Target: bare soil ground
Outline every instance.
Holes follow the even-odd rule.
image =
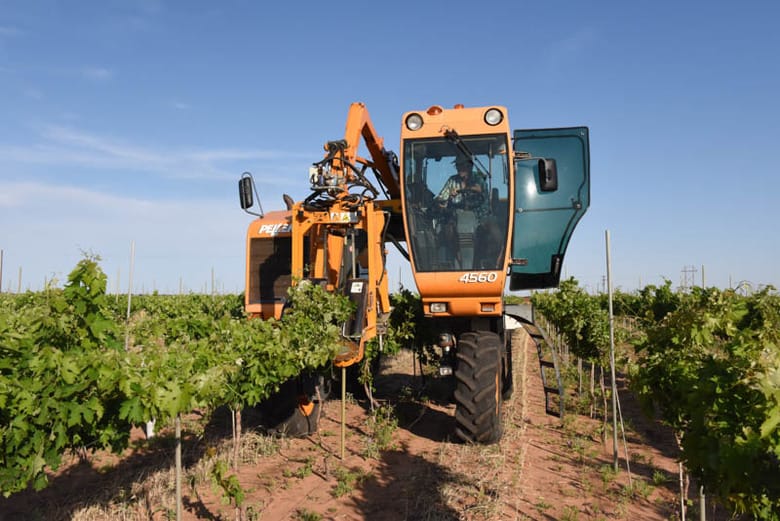
[[[513,336],[516,384],[513,397],[505,403],[503,441],[492,446],[470,446],[450,441],[454,423],[454,405],[449,402],[449,387],[443,379],[420,376],[411,353],[403,353],[387,362],[376,382],[378,402],[393,405],[397,429],[390,418],[373,422],[367,404],[353,400],[347,402],[346,455],[340,458],[340,400],[331,400],[323,407],[319,433],[302,439],[283,439],[245,432],[238,481],[245,496],[242,507],[244,519],[283,520],[603,520],[610,519],[659,520],[678,519],[676,447],[669,431],[643,417],[627,392],[621,394],[632,480],[630,487],[622,442],[620,472],[614,473],[611,435],[602,443],[602,421],[575,413],[568,414],[564,421],[545,414],[536,348],[521,330]],[[97,453],[86,462],[72,461],[51,477],[50,486],[41,492],[28,491],[0,501],[0,520],[49,519],[99,520],[174,519],[173,440],[163,435],[150,444],[137,432],[138,444],[120,457]],[[216,460],[229,460],[229,434],[215,437],[196,415],[186,421],[184,503],[183,519],[236,519],[237,512],[211,478]]]

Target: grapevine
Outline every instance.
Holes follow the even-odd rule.
[[[634,360],[629,374],[631,385],[650,412],[655,413],[677,433],[681,451],[680,457],[686,468],[708,493],[736,513],[745,513],[756,519],[780,519],[780,484],[776,478],[780,473],[780,298],[771,286],[751,295],[741,295],[733,290],[693,288],[687,292],[673,290],[669,281],[660,286],[648,286],[634,294],[617,294],[615,310],[639,326],[640,331],[630,336]],[[534,295],[534,304],[556,327],[578,356],[590,357],[599,352],[603,343],[598,308],[603,296],[590,296],[578,288],[575,281],[564,281],[559,291]]]
[[[352,310],[346,298],[327,293],[318,286],[301,284],[290,290],[291,308],[281,321],[248,320],[243,314],[240,296],[148,296],[135,299],[130,319],[126,324],[119,301],[106,298],[106,279],[95,256],[80,260],[63,289],[51,287],[42,292],[0,297],[0,491],[7,496],[32,484],[38,490],[47,484],[47,470],[57,470],[66,451],[85,453],[99,449],[124,450],[128,445],[131,427],[155,419],[165,422],[199,407],[213,407],[224,404],[238,409],[258,403],[277,389],[286,380],[308,370],[322,370],[334,356],[340,337],[340,325]],[[130,341],[125,349],[125,331]]]

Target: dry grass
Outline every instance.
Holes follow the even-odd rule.
[[[522,440],[525,430],[524,414],[526,401],[525,382],[526,359],[524,345],[526,332],[519,330],[513,336],[514,391],[512,398],[505,402],[502,417],[504,434],[499,444],[485,446],[448,443],[441,443],[436,454],[436,463],[449,469],[456,478],[442,484],[441,495],[448,508],[460,514],[460,518],[466,520],[486,520],[499,519],[503,505],[515,495],[511,492],[520,482],[525,451],[521,448],[518,453],[514,450],[519,444],[522,448]],[[510,479],[506,479],[506,472],[512,473]]]
[[[150,519],[168,519],[175,514],[175,471],[172,452],[170,456],[171,466],[160,470],[141,475],[128,486],[123,481],[123,477],[114,472],[107,472],[103,489],[117,491],[107,502],[98,496],[86,506],[72,510],[70,518],[74,521],[104,521],[109,519],[119,521],[146,521]],[[183,494],[198,499],[197,488],[205,484],[210,484],[213,470],[217,461],[231,461],[233,450],[231,439],[224,439],[206,449],[205,453],[191,467],[183,469]],[[277,453],[282,441],[275,437],[250,431],[243,433],[239,453],[242,465],[255,465],[262,457]]]
[[[138,521],[152,519],[160,512],[164,512],[169,508],[174,508],[175,503],[174,490],[174,469],[166,469],[144,476],[127,487],[123,487],[110,481],[104,485],[107,490],[117,490],[115,496],[104,506],[98,497],[93,504],[73,510],[71,520],[76,521],[103,521],[107,519],[122,521]]]

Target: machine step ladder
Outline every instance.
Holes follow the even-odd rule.
[[[546,413],[563,419],[565,411],[563,382],[560,371],[557,353],[554,344],[542,326],[536,323],[532,306],[528,304],[505,306],[505,314],[513,318],[526,332],[534,342],[536,346],[540,367],[540,371],[543,388],[545,395],[545,409]]]
[[[565,409],[563,383],[560,372],[557,355],[554,345],[545,331],[540,325],[526,322],[522,322],[524,328],[536,345],[540,366],[541,378],[545,395],[545,410],[547,414],[557,416],[563,419]],[[554,406],[554,402],[557,402],[557,407]],[[557,400],[552,397],[557,396]]]

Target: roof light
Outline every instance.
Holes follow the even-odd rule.
[[[489,125],[493,126],[497,125],[503,121],[503,114],[500,110],[495,108],[490,108],[492,109],[487,110],[484,117],[484,121]]]
[[[416,113],[408,115],[405,122],[406,126],[409,130],[414,131],[419,130],[423,125],[423,120],[421,116]]]

